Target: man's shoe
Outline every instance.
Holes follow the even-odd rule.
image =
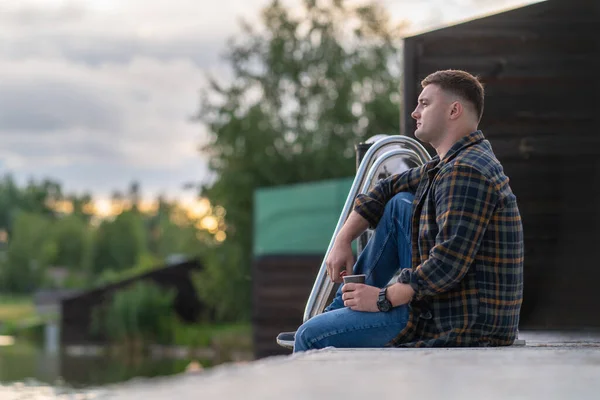
[[[296,332],[281,332],[277,337],[277,344],[285,348],[289,349],[293,349],[294,347],[295,336]]]

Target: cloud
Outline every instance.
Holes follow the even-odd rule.
[[[7,1],[0,3],[1,11],[0,16],[0,23],[4,26],[45,26],[60,25],[81,22],[88,14],[84,3],[68,2],[56,4],[46,1],[46,2],[27,0],[19,0],[21,1],[8,3]]]
[[[104,35],[85,33],[74,35],[70,33],[59,34],[55,32],[40,34],[29,33],[21,35],[18,40],[6,43],[0,50],[0,54],[9,59],[23,60],[33,57],[48,57],[65,59],[75,63],[81,63],[93,66],[97,66],[108,63],[127,64],[137,57],[153,58],[158,60],[169,61],[184,59],[189,60],[202,68],[207,68],[219,63],[221,54],[225,44],[225,38],[187,37],[180,37],[168,39],[157,37],[112,37]]]
[[[194,0],[36,0],[0,1],[0,77],[0,162],[1,172],[11,171],[20,181],[30,176],[55,178],[63,182],[68,190],[88,190],[105,195],[115,188],[126,188],[130,180],[139,180],[147,192],[178,191],[185,181],[208,179],[206,161],[195,149],[206,138],[202,126],[188,121],[197,111],[200,89],[205,87],[204,73],[209,71],[220,77],[227,77],[227,69],[218,56],[225,48],[226,39],[238,32],[237,19],[242,15],[253,24],[259,17],[260,7],[269,4],[269,0],[222,0],[210,3]],[[379,0],[391,7],[394,19],[399,21],[415,15],[407,13],[408,1]],[[285,0],[284,3],[297,7],[300,0]],[[425,12],[422,7],[412,14]],[[452,0],[456,5],[464,0]]]
[[[219,56],[225,46],[226,38],[236,31],[236,15],[256,6],[241,0],[224,0],[220,7],[208,7],[200,2],[188,0],[166,2],[157,0],[137,1],[89,0],[73,1],[21,0],[17,2],[0,2],[0,35],[4,38],[0,50],[0,122],[0,164],[3,173],[9,171],[21,182],[31,177],[50,177],[63,182],[68,190],[91,190],[104,196],[117,188],[126,188],[130,180],[138,180],[149,192],[180,191],[184,182],[210,180],[205,158],[196,150],[205,137],[204,127],[189,120],[197,111],[200,89],[205,86],[205,72],[223,76],[224,68]]]
[[[113,104],[109,103],[95,92],[87,90],[82,86],[63,78],[54,78],[39,76],[32,80],[31,77],[16,77],[12,81],[0,82],[0,131],[31,132],[49,132],[76,127],[86,127],[96,129],[113,130],[118,128],[121,122],[121,111]]]
[[[108,164],[122,170],[139,172],[138,180],[153,179],[152,175],[141,176],[149,171],[168,171],[175,176],[175,172],[190,168],[190,163],[196,165],[198,170],[206,174],[205,161],[197,151],[197,144],[202,140],[202,126],[189,122],[198,104],[198,91],[204,80],[202,70],[189,60],[165,61],[136,57],[128,64],[106,64],[98,68],[58,59],[36,59],[0,63],[0,73],[7,83],[0,85],[0,139],[4,145],[0,148],[0,159],[4,168],[26,174],[47,174],[54,169],[64,174],[67,169],[97,168],[97,174],[109,174]],[[108,180],[121,181],[121,176],[114,176]]]

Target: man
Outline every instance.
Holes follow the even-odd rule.
[[[423,88],[412,116],[416,121],[415,137],[431,145],[438,154],[426,164],[380,181],[369,193],[357,196],[354,209],[337,236],[326,262],[328,275],[333,282],[341,283],[343,272],[367,275],[365,284],[346,284],[341,286],[333,302],[320,314],[303,324],[295,334],[294,352],[327,347],[387,347],[503,346],[512,344],[516,338],[523,292],[523,235],[520,214],[507,178],[489,143],[478,128],[484,108],[484,90],[479,80],[465,71],[447,70],[431,74],[422,81]],[[375,229],[374,234],[354,265],[351,243],[370,226]],[[397,282],[387,285],[399,268],[401,272]]]

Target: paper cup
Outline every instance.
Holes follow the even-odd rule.
[[[356,275],[347,275],[343,277],[344,284],[349,283],[359,283],[364,284],[365,282],[366,275],[364,274],[360,274]]]

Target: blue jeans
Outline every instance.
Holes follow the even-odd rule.
[[[322,314],[315,316],[299,327],[295,336],[294,352],[330,347],[345,348],[383,347],[398,335],[407,324],[408,316],[408,305],[397,306],[388,312],[366,312],[354,311],[343,305],[341,284],[335,298]],[[384,213],[374,232],[373,236],[359,256],[354,267],[354,274],[366,274],[365,284],[381,288],[385,287],[399,269],[411,267],[411,223],[413,194],[402,192],[395,196],[386,204]]]

